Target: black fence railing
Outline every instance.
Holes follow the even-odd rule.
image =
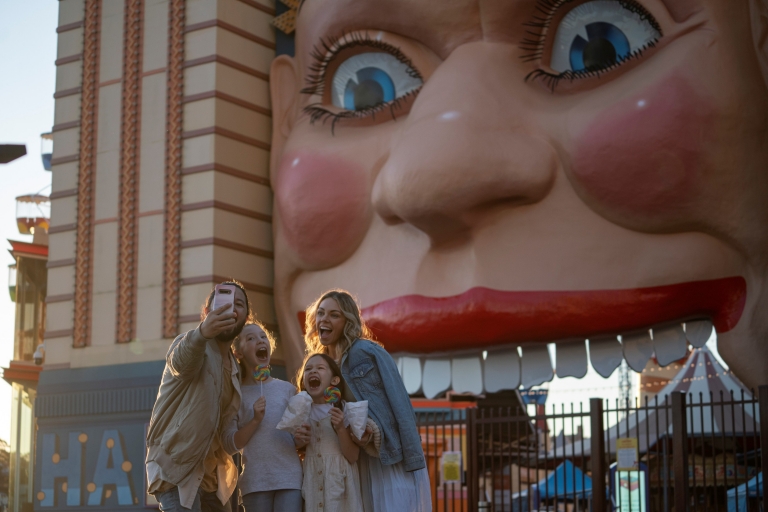
[[[475,407],[417,412],[418,421],[432,486],[433,511],[463,511],[526,512],[531,511],[660,512],[705,511],[740,512],[765,511],[765,481],[761,475],[768,462],[768,386],[761,386],[755,397],[729,394],[689,395],[674,392],[663,400],[651,399],[640,405],[591,399],[588,410],[580,405],[545,412],[540,408],[485,406],[480,402]]]

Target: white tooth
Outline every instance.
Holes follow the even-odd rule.
[[[713,326],[710,320],[706,319],[704,320],[697,320],[686,322],[685,327],[686,338],[691,345],[696,348],[702,348],[712,335]]]
[[[479,357],[465,357],[463,358],[453,358],[451,362],[452,386],[453,390],[458,393],[469,392],[475,394],[481,394],[483,390],[483,382],[481,361]]]
[[[520,358],[517,350],[500,352],[489,352],[484,364],[484,383],[486,392],[496,392],[502,390],[509,390],[518,389],[520,382]]]
[[[422,384],[422,373],[421,362],[419,358],[409,357],[401,357],[399,365],[405,388],[409,394],[414,394],[420,391]]]
[[[550,381],[554,376],[551,358],[547,345],[536,345],[522,348],[522,362],[521,360],[522,375],[521,380],[523,388],[527,389],[534,386]]]
[[[640,333],[622,336],[622,345],[624,357],[630,367],[635,371],[639,373],[643,371],[647,363],[653,355],[653,343],[648,332],[646,331]]]
[[[610,377],[614,370],[620,365],[623,358],[622,347],[616,336],[610,337],[589,338],[589,354],[591,363],[596,372],[605,378]]]
[[[434,360],[428,359],[424,364],[423,372],[422,387],[425,397],[431,399],[446,390],[450,388],[451,382],[451,361],[446,359],[444,360]]]
[[[668,365],[673,362],[682,358],[687,354],[687,343],[685,334],[681,325],[676,325],[659,329],[653,328],[653,342],[656,359],[659,365],[663,367]]]
[[[573,342],[561,342],[556,344],[556,375],[561,378],[568,377],[582,378],[586,375],[588,368],[587,354],[585,340]]]

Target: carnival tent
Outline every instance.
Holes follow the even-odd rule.
[[[727,508],[728,512],[747,512],[748,508],[747,498],[755,498],[763,496],[763,482],[762,473],[760,473],[744,484],[727,491]]]
[[[579,468],[574,466],[570,461],[567,460],[562,463],[551,473],[546,477],[537,483],[533,492],[537,493],[539,500],[551,499],[556,497],[562,499],[586,499],[592,496],[592,479],[581,471]]]
[[[672,433],[672,417],[671,408],[663,406],[672,402],[672,392],[685,392],[688,403],[694,404],[693,413],[688,415],[687,434],[691,436],[718,434],[752,434],[759,431],[759,411],[756,404],[743,404],[741,399],[752,400],[752,393],[729,371],[724,369],[706,346],[694,349],[675,377],[652,399],[648,401],[648,408],[641,407],[617,421],[608,431],[608,449],[615,454],[616,438],[637,438],[639,453],[644,453],[662,437],[670,437]],[[590,455],[590,439],[567,444],[555,444],[547,456],[555,458],[564,458],[583,455]],[[732,395],[735,402],[731,403]]]

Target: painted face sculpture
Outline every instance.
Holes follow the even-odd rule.
[[[357,294],[369,325],[391,353],[417,354],[423,363],[425,393],[436,394],[431,372],[457,387],[494,389],[540,383],[553,375],[545,343],[557,343],[555,366],[559,375],[583,376],[588,360],[602,374],[610,374],[623,357],[638,371],[653,355],[663,364],[686,355],[687,343],[702,344],[716,328],[720,354],[748,386],[768,382],[768,249],[768,4],[763,0],[444,0],[437,5],[423,0],[306,0],[298,13],[295,57],[277,57],[270,72],[274,116],[272,178],[275,195],[275,294],[282,338],[291,367],[302,361],[301,311],[325,289],[340,287]]]

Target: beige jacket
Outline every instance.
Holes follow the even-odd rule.
[[[148,479],[161,474],[162,480],[178,486],[182,505],[190,508],[203,476],[203,462],[220,425],[228,425],[240,409],[241,395],[236,362],[230,353],[232,368],[231,377],[236,391],[224,417],[220,419],[220,403],[222,391],[223,362],[216,340],[208,340],[201,335],[199,327],[177,337],[169,348],[159,391],[152,413],[147,438],[147,455],[146,459]],[[217,467],[219,489],[217,494],[222,502],[228,500],[236,486],[237,472],[231,457],[226,455]]]

